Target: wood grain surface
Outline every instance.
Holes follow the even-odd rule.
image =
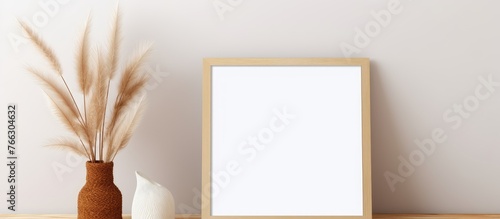
[[[373,217],[375,219],[491,219],[495,218],[496,219],[500,219],[500,214],[498,215],[472,214],[374,214]]]
[[[375,219],[500,219],[500,214],[494,215],[467,214],[405,214],[374,214],[373,217]],[[23,214],[12,215],[4,214],[0,214],[0,218],[19,219],[50,219],[48,218],[57,219],[77,219],[76,215],[49,214],[41,214],[37,215]],[[202,217],[199,215],[176,215],[176,219],[199,219]],[[123,219],[131,219],[130,215],[124,215]]]

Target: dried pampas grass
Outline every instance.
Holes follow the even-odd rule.
[[[107,52],[97,47],[91,49],[89,36],[90,32],[91,16],[89,15],[85,24],[76,54],[76,68],[79,90],[82,95],[83,102],[81,106],[75,101],[73,92],[69,87],[63,74],[60,62],[54,52],[36,32],[33,28],[23,21],[19,21],[20,26],[34,45],[50,65],[51,73],[45,73],[41,70],[31,67],[26,68],[43,84],[43,89],[49,98],[54,113],[73,136],[57,138],[46,146],[65,149],[85,157],[91,162],[112,162],[118,152],[128,144],[143,114],[145,106],[144,88],[148,80],[148,75],[140,70],[151,50],[151,44],[141,46],[136,54],[125,65],[119,84],[113,107],[110,111],[109,120],[107,115],[111,81],[118,74],[119,53],[121,37],[120,32],[121,27],[119,10],[117,9],[115,14],[108,45]]]

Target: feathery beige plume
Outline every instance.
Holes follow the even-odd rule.
[[[89,66],[88,60],[90,55],[89,35],[90,29],[89,27],[91,22],[91,18],[89,13],[83,32],[81,40],[76,57],[77,64],[76,69],[77,67],[78,78],[80,89],[85,97],[90,91],[93,82],[93,78],[88,66]]]
[[[112,28],[112,32],[110,38],[108,55],[108,64],[106,65],[108,73],[107,90],[106,88],[105,103],[108,103],[110,85],[111,79],[113,79],[115,75],[118,68],[118,57],[121,40],[121,29],[119,4],[118,3],[114,16],[114,22]],[[100,144],[99,151],[100,159],[104,158],[103,154],[104,152],[104,143],[105,131],[104,127],[106,122],[107,104],[104,107],[104,112],[102,122],[102,127],[100,134],[101,139],[100,140]]]
[[[83,111],[81,111],[62,73],[61,65],[53,52],[27,23],[19,21],[22,28],[36,47],[49,62],[52,70],[56,72],[61,81],[55,81],[56,75],[46,76],[39,70],[29,67],[27,69],[43,83],[45,92],[48,96],[56,116],[74,135],[75,139],[57,139],[50,146],[68,149],[80,155],[85,156],[92,162],[102,161],[107,162],[112,162],[117,153],[127,145],[143,113],[144,107],[144,96],[143,90],[149,78],[147,73],[141,72],[145,59],[150,53],[151,44],[140,47],[137,52],[126,64],[118,86],[118,93],[116,97],[109,121],[107,121],[107,108],[109,96],[110,82],[118,70],[118,57],[121,38],[120,34],[121,28],[119,6],[117,6],[109,42],[109,47],[106,55],[101,49],[95,49],[95,55],[90,48],[89,38],[91,18],[89,13],[78,47],[76,55],[76,66],[79,87],[83,95]],[[95,62],[95,67],[91,65]]]
[[[78,155],[86,157],[88,156],[87,152],[83,149],[82,144],[81,142],[75,139],[69,138],[58,138],[51,140],[51,144],[45,145],[48,147],[58,148],[64,150],[68,150]]]
[[[53,79],[46,76],[38,70],[30,67],[26,69],[33,74],[41,82],[45,89],[44,90],[50,97],[54,99],[63,106],[66,110],[68,115],[74,118],[78,118],[79,114],[77,107],[75,106],[71,97],[69,93],[62,87]]]
[[[78,137],[82,142],[83,147],[89,143],[89,137],[86,133],[86,129],[79,119],[78,110],[75,106],[70,96],[65,89],[58,85],[55,80],[45,76],[37,70],[30,67],[26,68],[43,84],[44,88],[44,92],[46,93],[50,100],[54,110],[54,113],[61,122],[64,125]]]
[[[108,139],[107,151],[106,155],[105,162],[109,162],[113,161],[117,153],[121,150],[127,145],[130,140],[142,117],[146,105],[145,96],[141,96],[128,107],[125,113],[121,114],[116,127],[111,134]]]
[[[58,60],[52,50],[46,44],[38,34],[26,23],[22,21],[18,20],[22,28],[28,36],[29,38],[41,52],[46,58],[50,63],[53,69],[60,77],[63,82],[74,105],[74,108],[78,114],[81,122],[83,123],[84,121],[83,117],[79,111],[75,100],[62,74],[61,66]]]
[[[151,44],[147,44],[149,45],[142,46],[134,57],[127,64],[120,82],[116,99],[113,111],[110,122],[107,126],[107,136],[111,133],[115,127],[118,120],[125,108],[134,98],[138,94],[139,94],[147,82],[149,76],[140,72],[141,67],[145,59],[150,52]]]
[[[109,43],[109,76],[111,80],[114,76],[117,70],[118,62],[118,56],[120,47],[121,37],[121,26],[120,19],[121,15],[120,13],[119,6],[118,4],[114,15],[114,23],[112,27],[112,32]]]
[[[21,26],[24,31],[28,36],[28,37],[35,45],[46,58],[48,60],[52,67],[54,71],[55,71],[60,75],[62,75],[61,65],[50,47],[49,48],[46,44],[38,34],[26,23],[22,21],[18,20]]]
[[[106,98],[107,94],[109,75],[106,71],[106,63],[104,55],[101,51],[97,51],[97,80],[94,88],[92,91],[92,96],[89,108],[89,130],[92,130],[92,136],[97,139],[93,142],[96,147],[94,149],[94,153],[97,154],[97,142],[102,142],[102,131],[103,127],[102,122],[104,121],[105,113],[107,102]]]

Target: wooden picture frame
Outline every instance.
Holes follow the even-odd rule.
[[[202,156],[202,219],[230,219],[313,218],[317,219],[332,218],[366,219],[372,218],[371,183],[370,90],[369,58],[273,58],[269,59],[249,58],[206,58],[203,65]]]

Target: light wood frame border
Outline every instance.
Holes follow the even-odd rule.
[[[205,58],[203,66],[202,107],[202,216],[203,219],[272,219],[303,219],[307,218],[322,219],[330,218],[341,219],[372,219],[372,213],[371,171],[371,145],[370,100],[370,69],[369,59],[365,58],[263,58]],[[211,165],[211,85],[211,78],[212,66],[361,66],[362,112],[362,154],[363,165],[362,169],[363,173],[363,216],[211,216],[211,183],[210,179]]]

